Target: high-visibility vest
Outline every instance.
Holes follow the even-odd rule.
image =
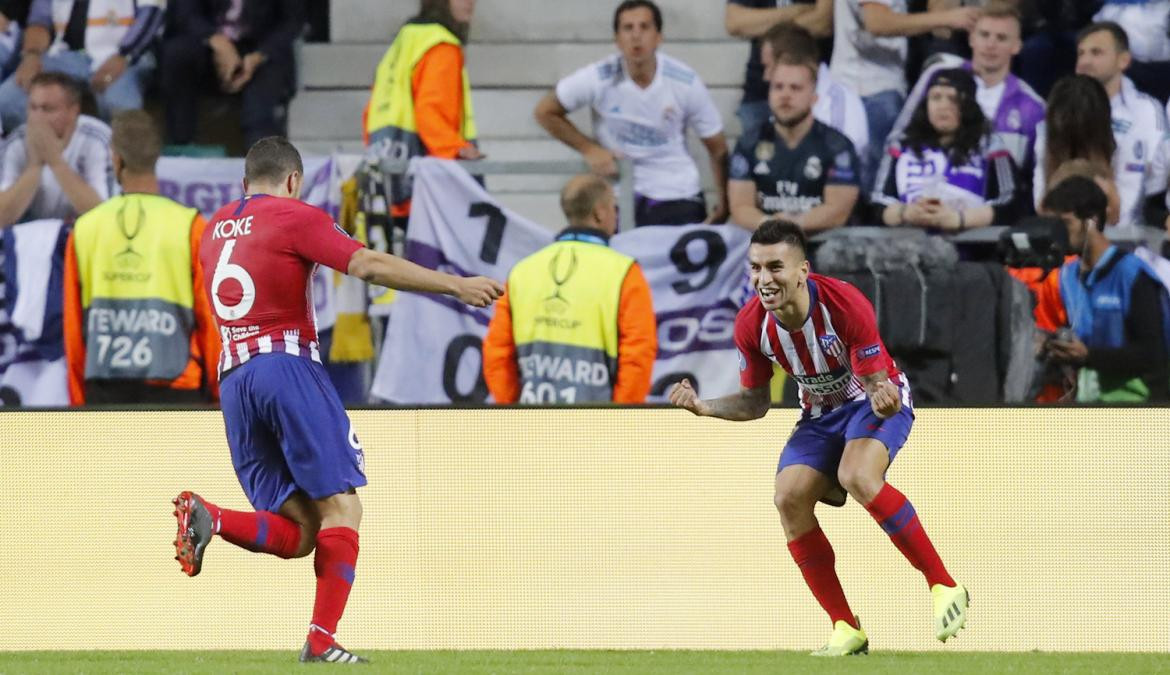
[[[111,198],[80,217],[75,223],[73,235],[81,297],[83,331],[86,347],[85,379],[171,380],[182,374],[190,359],[191,334],[195,328],[191,230],[198,212],[159,195],[130,194]]]
[[[406,23],[400,31],[377,67],[366,119],[366,128],[370,141],[379,156],[394,159],[406,159],[427,154],[417,130],[412,89],[413,70],[431,48],[444,43],[462,47],[461,40],[440,23]],[[466,141],[473,142],[477,135],[469,80],[465,66],[462,75],[462,89],[463,109],[460,134]],[[411,184],[404,176],[391,177],[390,204],[398,204],[410,198]]]
[[[517,263],[509,274],[508,291],[521,386],[520,403],[572,403],[612,401],[617,369],[619,335],[618,318],[622,285],[635,259],[608,248],[600,236],[570,234]]]

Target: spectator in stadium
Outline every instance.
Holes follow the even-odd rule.
[[[851,89],[834,80],[827,66],[822,62],[817,42],[811,33],[798,25],[789,23],[779,25],[769,30],[761,40],[761,59],[766,84],[770,81],[771,68],[778,59],[801,63],[812,63],[817,67],[816,86],[816,101],[812,110],[814,118],[844,134],[852,142],[859,157],[864,156],[869,144],[869,131],[865,109],[860,97]],[[744,127],[743,134],[761,127],[773,114],[769,107],[761,122],[753,127]]]
[[[1128,36],[1132,61],[1125,73],[1140,91],[1148,93],[1164,104],[1170,95],[1170,0],[1105,0],[1103,7],[1093,18],[1096,22],[1116,22]]]
[[[1165,222],[1165,193],[1167,188],[1170,145],[1167,141],[1167,122],[1162,105],[1150,96],[1139,91],[1123,73],[1131,62],[1126,32],[1115,23],[1103,22],[1089,25],[1078,35],[1076,72],[1094,78],[1103,86],[1111,106],[1111,127],[1116,144],[1116,152],[1111,157],[1116,182],[1121,198],[1121,225],[1142,223],[1160,226]],[[1083,105],[1082,101],[1074,101],[1072,105]]]
[[[757,129],[772,115],[767,102],[768,83],[761,51],[767,34],[781,26],[796,26],[804,29],[811,35],[821,39],[823,46],[818,48],[819,53],[831,54],[832,36],[832,0],[800,0],[778,6],[778,0],[727,0],[725,11],[725,30],[731,37],[752,40],[747,62],[741,102],[736,112],[743,130]]]
[[[1113,244],[1104,236],[1106,196],[1093,180],[1074,175],[1053,188],[1044,198],[1042,211],[1062,218],[1068,229],[1070,249],[1079,253],[1079,258],[1066,262],[1059,272],[1060,301],[1067,313],[1071,331],[1059,332],[1043,346],[1048,361],[1079,367],[1076,397],[1077,401],[1134,402],[1170,400],[1170,299],[1151,268],[1134,255]]]
[[[70,219],[84,213],[109,197],[114,189],[109,147],[110,129],[104,122],[80,113],[82,85],[67,75],[57,72],[44,72],[33,77],[27,99],[28,121],[10,134],[0,145],[0,227],[35,219],[48,218]]]
[[[851,142],[845,135],[814,118],[812,110],[816,97],[818,64],[806,56],[799,59],[788,56],[777,59],[770,69],[769,105],[772,111],[772,120],[739,138],[731,161],[729,187],[733,223],[754,231],[762,222],[777,217],[796,223],[805,231],[811,233],[844,225],[850,217],[859,197],[859,160]]]
[[[614,192],[606,181],[592,173],[571,178],[561,192],[561,205],[569,225],[552,244],[518,262],[510,271],[505,294],[499,299],[483,343],[483,369],[488,388],[497,403],[581,403],[592,402],[643,403],[650,391],[652,370],[657,350],[656,323],[649,286],[636,260],[607,247],[609,238],[616,231],[617,217]]]
[[[287,104],[295,90],[294,42],[302,35],[306,21],[306,0],[169,0],[172,16],[162,48],[161,87],[165,108],[167,143],[190,144],[197,134],[199,101],[208,92],[213,78],[219,92],[241,95],[240,124],[247,147],[262,137],[285,134],[287,119]]]
[[[33,0],[22,36],[21,59],[16,71],[0,85],[0,118],[6,128],[13,128],[24,122],[27,94],[34,76],[42,72],[60,72],[89,83],[89,87],[95,96],[100,116],[107,119],[119,111],[142,108],[144,91],[155,70],[155,60],[151,48],[163,27],[166,3],[162,0],[136,0],[129,2],[114,0]]]
[[[27,21],[31,0],[0,0],[0,81],[6,78],[16,66],[19,60],[20,39],[23,26]],[[2,120],[0,120],[0,135],[3,134]]]
[[[900,140],[892,144],[880,168],[873,200],[880,208],[881,223],[890,226],[906,225],[951,232],[1000,223],[1014,222],[1018,192],[1014,185],[1015,169],[1010,154],[994,137],[978,103],[974,76],[964,68],[939,69],[933,73],[925,95]]]
[[[861,162],[868,167],[875,167],[879,162],[890,131],[903,105],[906,94],[905,70],[908,46],[906,37],[927,33],[936,29],[971,29],[978,15],[978,8],[963,7],[934,11],[908,13],[906,0],[837,0],[834,9],[834,45],[830,68],[835,79],[859,93],[865,106],[869,128],[870,149]],[[867,168],[866,175],[872,175],[872,168]]]
[[[150,115],[143,111],[126,111],[114,116],[111,145],[114,173],[123,191],[78,218],[66,244],[64,286],[64,335],[71,403],[197,403],[218,400],[217,368],[220,341],[205,288],[198,256],[205,222],[199,212],[160,195],[155,166],[162,149],[161,138]]]
[[[363,120],[364,137],[374,156],[404,158],[427,155],[447,159],[477,160],[483,156],[476,146],[476,124],[463,49],[474,12],[475,0],[420,0],[420,11],[403,25],[378,66]],[[407,176],[391,176],[389,182],[390,216],[394,225],[405,230],[410,206],[411,183]]]
[[[893,128],[894,135],[901,134],[918,107],[934,72],[944,68],[961,67],[974,73],[977,87],[976,99],[998,140],[1008,149],[1017,168],[1016,184],[1023,195],[1030,192],[1035,160],[1033,156],[1037,127],[1045,117],[1045,102],[1028,85],[1010,72],[1012,59],[1021,49],[1019,11],[1014,4],[1000,0],[985,5],[969,37],[972,59],[965,61],[956,56],[940,56],[936,63],[925,70],[909,96]]]
[[[1053,86],[1048,99],[1045,120],[1038,126],[1035,151],[1037,159],[1033,180],[1033,195],[1035,206],[1039,208],[1050,176],[1067,163],[1077,160],[1087,162],[1098,172],[1106,172],[1116,194],[1113,161],[1118,146],[1112,129],[1110,101],[1103,86],[1096,80],[1086,75],[1070,75],[1061,79]],[[1120,216],[1120,201],[1117,218],[1110,217],[1108,224],[1116,224]]]
[[[675,225],[725,222],[729,212],[726,191],[728,150],[722,120],[705,85],[689,66],[657,50],[662,40],[662,19],[659,7],[649,0],[624,0],[613,13],[613,31],[619,53],[582,68],[563,79],[537,105],[533,116],[551,135],[581,153],[592,170],[600,176],[615,176],[619,155],[633,160],[636,225]],[[709,212],[701,189],[699,172],[686,147],[686,129],[693,129],[707,150],[717,198],[715,207]],[[587,105],[592,110],[596,140],[586,137],[568,118],[569,113]]]

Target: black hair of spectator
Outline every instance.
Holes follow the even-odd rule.
[[[1046,156],[1038,159],[1042,164],[1045,175],[1051,175],[1060,165],[1069,160],[1081,158],[1096,163],[1110,164],[1116,149],[1116,142],[1112,127],[1112,111],[1109,97],[1101,83],[1088,75],[1068,75],[1057,81],[1049,94],[1045,118]]]
[[[245,160],[245,179],[250,183],[278,183],[294,172],[303,173],[303,165],[301,157],[294,145],[282,136],[269,136],[256,141],[248,151]]]
[[[1130,49],[1128,36],[1126,32],[1118,23],[1111,21],[1101,21],[1090,24],[1078,32],[1076,39],[1077,46],[1088,36],[1102,31],[1109,32],[1113,38],[1117,52],[1128,52]]]
[[[814,68],[819,68],[820,58],[820,50],[817,40],[807,29],[794,23],[785,22],[774,25],[761,37],[761,41],[770,44],[774,59],[778,62],[783,58],[791,59],[786,63],[801,63],[808,62],[814,64]]]
[[[770,245],[782,243],[800,249],[803,258],[807,253],[807,239],[804,233],[798,225],[788,220],[781,218],[770,218],[761,223],[753,233],[750,240],[750,244]]]
[[[126,168],[133,173],[141,175],[153,174],[162,149],[161,135],[152,117],[145,111],[139,109],[120,111],[111,119],[111,148],[121,159]]]
[[[470,27],[468,23],[456,21],[450,9],[450,0],[420,0],[420,11],[408,22],[413,23],[438,23],[446,28],[463,42],[467,42]]]
[[[60,86],[66,94],[70,104],[80,106],[85,90],[82,83],[78,80],[64,73],[42,71],[33,77],[29,85],[29,90],[43,86]]]
[[[1107,198],[1104,192],[1093,179],[1082,176],[1070,176],[1047,192],[1042,201],[1041,208],[1045,211],[1062,215],[1071,213],[1082,221],[1093,220],[1098,230],[1103,232],[1106,220]]]
[[[907,126],[902,139],[903,146],[910,148],[920,155],[927,149],[933,148],[945,151],[952,166],[966,163],[972,155],[978,151],[984,139],[990,132],[990,126],[975,96],[976,87],[971,73],[960,68],[937,70],[932,77],[931,83]],[[949,147],[942,147],[940,135],[930,122],[928,113],[929,93],[934,86],[948,86],[956,89],[959,114],[959,124]]]
[[[618,31],[620,23],[620,18],[623,13],[634,9],[643,8],[649,9],[652,14],[654,23],[658,32],[662,33],[663,21],[661,11],[657,5],[650,0],[623,0],[615,10],[613,17],[613,30],[616,35]]]

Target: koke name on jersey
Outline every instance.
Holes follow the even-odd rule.
[[[237,219],[226,219],[215,222],[213,226],[213,230],[212,239],[218,239],[231,238],[245,236],[251,233],[251,229],[253,217],[250,215],[246,217]]]

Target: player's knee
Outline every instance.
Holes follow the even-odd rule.
[[[798,519],[813,512],[815,500],[808,495],[798,491],[783,490],[774,493],[774,504],[783,520],[789,520]]]
[[[881,476],[873,476],[862,467],[857,467],[842,463],[838,470],[837,479],[843,488],[860,503],[867,504],[874,498],[882,486],[883,480]]]
[[[312,523],[308,524],[300,524],[301,536],[298,547],[291,557],[296,558],[306,557],[315,550],[316,544],[316,540],[319,529],[319,525]]]

